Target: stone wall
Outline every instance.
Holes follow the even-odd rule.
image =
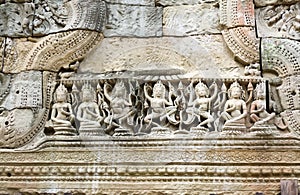
[[[298,180],[300,176],[300,145],[299,141],[300,127],[300,42],[300,3],[296,0],[145,0],[0,0],[0,60],[1,64],[0,87],[0,194],[204,194],[280,194],[280,180]]]

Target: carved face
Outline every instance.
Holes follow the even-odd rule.
[[[158,87],[154,87],[153,92],[153,96],[157,98],[159,98],[163,97],[164,90],[162,88]]]
[[[236,98],[240,98],[242,95],[242,90],[240,88],[236,87],[234,87],[231,92],[231,97]]]
[[[207,97],[208,96],[208,92],[206,88],[202,87],[197,87],[195,91],[197,96],[200,97]]]
[[[82,95],[83,101],[90,102],[88,101],[92,101],[93,97],[91,92],[88,90],[83,90]]]
[[[67,97],[65,93],[56,93],[56,101],[59,102],[65,102],[67,99]]]
[[[257,90],[257,95],[256,93],[257,99],[265,99],[265,94],[263,90]]]

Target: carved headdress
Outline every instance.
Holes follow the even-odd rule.
[[[95,91],[93,87],[88,83],[84,83],[83,87],[82,88],[82,98],[83,100],[83,96],[84,94],[88,94],[92,97],[92,101],[95,101],[96,97],[95,95]]]
[[[232,98],[232,90],[235,89],[239,89],[241,92],[241,96],[240,98],[244,99],[245,97],[245,92],[240,84],[236,81],[235,82],[231,84],[229,89],[228,90],[228,97],[231,98]]]
[[[66,102],[67,100],[68,90],[67,89],[61,82],[60,84],[57,88],[54,95],[54,102],[57,102],[57,95],[65,95],[66,97]]]
[[[205,84],[200,81],[195,87],[195,90],[196,92],[202,89],[203,87],[205,89],[206,93],[206,97],[210,96],[209,95],[209,90],[207,86],[205,85],[207,84]]]
[[[164,95],[165,93],[166,88],[165,87],[160,80],[156,82],[153,88],[153,96],[154,94],[154,93],[161,92],[161,95]]]
[[[124,82],[122,80],[118,80],[115,85],[112,92],[113,95],[117,95],[117,94],[123,97],[124,97],[124,96],[126,93],[127,92],[126,89]]]
[[[262,82],[258,84],[257,85],[254,91],[254,95],[255,99],[259,98],[257,96],[257,92],[260,91],[264,94],[266,93],[265,84],[266,83]]]

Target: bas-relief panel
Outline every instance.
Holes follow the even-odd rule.
[[[300,174],[298,165],[299,109],[299,55],[297,2],[270,1],[266,2],[256,1],[256,19],[253,2],[237,0],[216,2],[212,1],[81,1],[14,1],[2,3],[0,10],[3,14],[0,21],[1,29],[1,61],[0,114],[0,159],[10,165],[1,166],[0,180],[8,190],[23,185],[22,180],[29,181],[27,189],[42,193],[81,190],[90,195],[96,182],[111,193],[118,193],[123,189],[115,189],[110,185],[101,185],[108,181],[116,181],[127,188],[127,193],[138,176],[141,184],[135,188],[145,192],[145,182],[157,187],[157,192],[166,193],[165,186],[172,186],[170,194],[188,192],[192,189],[205,190],[209,193],[218,192],[231,193],[224,189],[225,184],[239,195],[262,191],[277,193],[280,178],[299,178]],[[203,17],[209,19],[206,25],[187,26]],[[248,185],[244,192],[238,192],[243,184]],[[181,191],[174,185],[175,181],[182,184]],[[274,37],[274,28],[283,35]],[[178,17],[190,9],[191,15]],[[274,13],[269,13],[269,5],[275,7]],[[77,187],[74,181],[82,181]],[[292,17],[290,24],[284,22]],[[257,39],[255,27],[259,34]],[[158,187],[157,182],[164,184]]]

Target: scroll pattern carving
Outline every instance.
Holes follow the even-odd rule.
[[[7,55],[4,61],[4,65],[3,72],[17,73],[21,71],[32,70],[42,70],[57,71],[63,67],[66,69],[73,69],[69,65],[77,61],[82,59],[89,50],[103,38],[102,34],[96,32],[83,30],[79,30],[75,31],[70,31],[46,36],[42,38],[36,39],[29,41],[17,42],[12,39],[9,43],[10,52]]]
[[[9,148],[13,148],[20,147],[26,144],[36,136],[38,132],[42,131],[43,129],[49,113],[50,100],[52,99],[52,95],[53,87],[51,84],[53,82],[54,76],[53,74],[45,72],[44,77],[45,88],[43,96],[44,97],[41,108],[31,109],[26,109],[24,102],[27,103],[29,99],[30,95],[25,93],[33,91],[32,90],[34,86],[18,85],[26,88],[19,92],[21,97],[20,100],[21,100],[20,105],[16,105],[15,107],[10,107],[11,102],[5,101],[1,106],[2,110],[0,124],[1,127],[0,132],[2,136],[1,139],[1,147]],[[40,97],[36,93],[36,98],[42,99],[40,93]],[[16,92],[20,90],[15,88]],[[18,86],[14,81],[14,85]]]

